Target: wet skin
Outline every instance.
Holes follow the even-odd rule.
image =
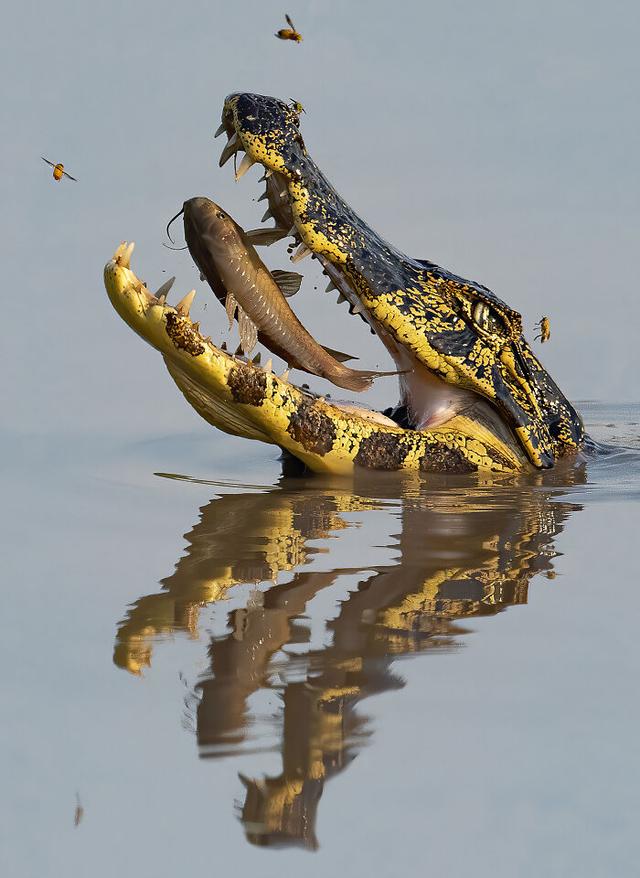
[[[129,269],[130,252],[120,248],[105,270],[105,280],[112,303],[131,327],[162,352],[170,373],[188,400],[208,422],[228,432],[277,444],[317,472],[350,473],[357,467],[435,472],[493,471],[508,472],[550,467],[564,456],[575,456],[585,440],[580,418],[532,352],[522,333],[522,318],[484,286],[460,278],[426,260],[412,259],[380,238],[345,203],[310,158],[300,132],[300,117],[291,106],[274,98],[242,93],[225,100],[221,129],[229,137],[221,158],[222,165],[244,150],[238,178],[255,162],[262,163],[268,175],[265,197],[283,235],[289,231],[300,244],[295,260],[311,254],[319,259],[327,275],[350,304],[350,311],[366,320],[396,362],[400,376],[400,401],[385,412],[386,421],[380,423],[362,408],[343,409],[294,386],[286,373],[279,378],[268,369],[227,356],[189,320],[188,303],[174,308],[151,294]]]

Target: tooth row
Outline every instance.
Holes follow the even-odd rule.
[[[234,132],[223,149],[219,161],[220,168],[243,147],[237,132]],[[314,255],[310,248],[303,241],[291,256],[290,261],[295,264],[310,255]],[[236,181],[240,180],[244,175],[256,162],[246,153],[235,173]],[[349,312],[356,315],[365,313],[365,307],[358,301],[355,305],[350,303]],[[286,237],[295,237],[299,234],[295,223],[287,233]],[[267,208],[260,222],[264,222],[273,217],[271,209]],[[331,278],[326,287],[326,292],[339,289]],[[260,181],[266,181],[274,172],[270,169],[266,169]],[[227,130],[223,122],[217,130],[214,136],[217,137]],[[336,303],[340,304],[349,300],[340,292]],[[266,190],[258,199],[258,201],[268,200],[268,193]],[[283,198],[287,193],[286,188],[279,195]]]
[[[189,318],[190,309],[197,293],[193,289],[176,304],[175,309],[178,314],[185,318]],[[160,304],[164,305],[168,294],[176,278],[172,277],[157,290],[156,297]],[[124,245],[120,245],[113,259],[121,258],[121,254],[130,254],[134,248],[132,244],[127,250],[123,249]],[[253,366],[259,366],[261,359],[260,352],[250,361],[243,357],[239,357]],[[262,369],[268,373],[273,373],[273,360],[269,358]],[[288,382],[289,374],[289,369],[286,369],[279,378],[284,382]],[[200,322],[192,322],[191,328],[195,332],[200,334]],[[220,350],[226,353],[228,351],[226,342],[224,340],[220,346]],[[243,349],[239,346],[235,352],[234,357],[241,355]],[[211,336],[207,336],[203,341],[211,343]]]

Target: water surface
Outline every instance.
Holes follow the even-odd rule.
[[[593,436],[605,444],[580,462],[537,477],[491,479],[377,474],[336,481],[290,475],[273,450],[209,430],[130,443],[115,437],[5,437],[5,611],[2,618],[4,720],[1,733],[3,873],[10,876],[233,874],[394,875],[406,870],[455,875],[633,875],[638,860],[637,652],[634,620],[640,608],[636,570],[640,472],[640,406],[580,405]]]

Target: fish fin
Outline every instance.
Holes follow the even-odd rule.
[[[229,328],[232,327],[234,318],[236,313],[237,302],[232,292],[227,292],[225,303],[225,308],[229,321]]]
[[[256,325],[239,305],[237,312],[240,338],[240,342],[243,350],[246,355],[250,354],[256,346],[258,338],[258,330]]]
[[[371,370],[349,370],[349,374],[342,376],[338,379],[334,377],[329,379],[335,384],[341,387],[357,392],[361,392],[368,389],[375,379],[382,377],[395,376],[402,374],[408,370],[394,371],[386,371],[382,372]]]
[[[326,352],[336,360],[339,362],[345,362],[358,359],[358,357],[342,352],[333,349],[325,345],[321,345]]]
[[[255,246],[268,246],[284,238],[287,234],[286,230],[277,227],[273,228],[260,228],[247,231],[245,233],[246,238]]]
[[[271,273],[273,278],[285,297],[290,297],[299,291],[302,282],[303,276],[296,272],[275,269]]]

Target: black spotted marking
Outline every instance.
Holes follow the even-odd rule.
[[[169,312],[166,316],[166,330],[169,337],[173,343],[177,348],[185,351],[195,357],[201,354],[205,351],[205,347],[196,331],[192,329],[191,322],[187,319],[174,312]]]
[[[375,433],[361,441],[359,450],[354,459],[355,464],[371,469],[396,470],[402,467],[407,451],[402,435],[383,433]]]
[[[235,112],[239,133],[258,138],[263,155],[269,154],[282,176],[291,182],[289,194],[299,210],[296,221],[311,249],[342,267],[357,296],[368,306],[380,295],[385,298],[375,318],[401,345],[420,347],[419,359],[447,381],[467,387],[492,401],[533,464],[543,468],[553,465],[555,456],[580,447],[585,435],[579,416],[522,339],[522,318],[484,285],[463,278],[427,260],[411,259],[380,237],[344,201],[309,156],[299,135],[300,119],[288,104],[273,97],[251,94],[236,94],[227,99],[224,112],[230,118]],[[484,302],[503,331],[489,334],[480,330],[472,319],[475,302]],[[511,351],[519,374],[515,378],[499,363],[499,346]],[[531,405],[531,397],[536,397],[539,406]]]
[[[336,436],[336,427],[332,419],[317,409],[312,403],[302,402],[296,411],[292,413],[287,431],[295,441],[302,445],[308,451],[323,456],[331,450]]]
[[[265,401],[267,377],[264,371],[242,365],[238,366],[230,371],[228,381],[229,388],[235,401],[239,403],[256,406],[260,406]]]
[[[440,473],[444,472],[458,474],[477,472],[478,468],[477,465],[469,461],[464,455],[461,449],[457,448],[450,448],[443,444],[430,448],[423,457],[420,463],[420,468],[423,472]]]

